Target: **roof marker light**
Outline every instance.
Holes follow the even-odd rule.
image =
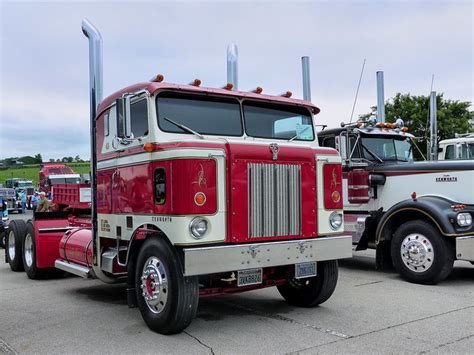
[[[162,74],[158,74],[149,81],[154,82],[162,82],[164,80],[164,76]]]
[[[261,94],[263,92],[263,88],[258,86],[258,88],[257,86],[254,90],[250,91],[257,94]]]
[[[280,95],[280,96],[284,97],[289,98],[292,96],[292,92],[291,91],[287,91]]]
[[[188,84],[194,86],[199,87],[201,84],[201,80],[199,79],[195,79],[190,83]]]
[[[231,91],[233,88],[233,84],[231,83],[227,83],[226,85],[221,88],[229,91]]]

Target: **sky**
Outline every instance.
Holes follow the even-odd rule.
[[[103,37],[104,81],[104,97],[130,84],[146,81],[158,73],[165,75],[165,81],[184,84],[198,78],[202,80],[202,86],[219,87],[226,84],[226,48],[231,43],[237,44],[239,53],[239,90],[246,91],[261,86],[266,94],[278,94],[290,90],[295,98],[302,98],[301,56],[309,56],[311,65],[311,100],[322,110],[315,118],[316,124],[327,124],[331,127],[349,121],[364,58],[366,62],[354,115],[368,113],[376,103],[376,71],[384,71],[386,100],[399,92],[417,95],[429,95],[433,73],[433,90],[444,93],[446,99],[473,101],[473,57],[474,7],[472,1],[168,1],[0,1],[0,158],[41,154],[44,160],[78,155],[84,159],[89,159],[89,102],[88,43],[81,30],[81,20],[86,17],[98,28]]]

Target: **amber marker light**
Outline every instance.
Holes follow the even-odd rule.
[[[143,149],[147,152],[153,152],[154,150],[154,144],[152,143],[145,143],[143,147]]]
[[[291,91],[287,91],[282,94],[280,95],[283,97],[290,98],[292,96],[292,92]]]
[[[224,89],[230,91],[233,89],[233,84],[231,83],[227,83],[226,85],[222,87]]]
[[[198,87],[201,85],[201,80],[199,79],[194,79],[194,81],[192,81],[189,85],[195,86]]]
[[[263,92],[263,88],[261,87],[257,87],[253,90],[252,91],[253,93],[260,94]]]
[[[153,80],[155,82],[162,82],[164,80],[164,76],[162,74],[158,74]]]
[[[205,204],[206,200],[206,195],[202,192],[197,192],[194,197],[194,201],[196,205],[201,206]]]
[[[340,193],[338,191],[334,191],[331,196],[332,200],[334,203],[338,203],[340,201],[341,197]]]
[[[404,132],[408,132],[408,128],[407,127],[403,127],[402,130]]]

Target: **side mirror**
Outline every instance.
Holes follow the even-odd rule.
[[[116,108],[117,112],[116,117],[117,137],[122,138],[128,138],[131,136],[130,105],[130,97],[126,96],[116,100]]]

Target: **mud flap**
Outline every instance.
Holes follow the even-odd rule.
[[[394,268],[393,266],[393,262],[391,256],[390,241],[380,241],[376,248],[376,270],[390,270]]]

